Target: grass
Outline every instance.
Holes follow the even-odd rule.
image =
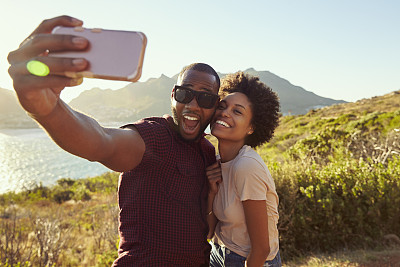
[[[345,251],[329,254],[321,254],[311,255],[306,257],[298,258],[288,262],[284,262],[283,266],[290,267],[360,267],[393,267],[400,266],[400,246],[398,247],[390,247],[384,250],[376,251],[378,250],[365,250]]]

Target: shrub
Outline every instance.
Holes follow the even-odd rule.
[[[78,187],[74,188],[73,199],[77,201],[81,200],[82,201],[86,201],[91,199],[90,193],[88,189],[86,188],[84,184],[80,184]]]
[[[55,202],[59,203],[59,204],[72,199],[74,193],[72,190],[68,189],[60,188],[56,188],[52,193],[52,198]]]
[[[365,162],[350,161],[345,164],[332,164],[322,167],[313,165],[303,169],[297,166],[286,165],[272,168],[273,177],[280,177],[275,179],[280,199],[279,211],[280,215],[279,229],[281,237],[281,246],[283,253],[290,257],[313,251],[328,252],[344,248],[369,247],[375,246],[384,234],[400,234],[400,161],[398,157],[390,162],[388,166],[378,165],[371,165]]]

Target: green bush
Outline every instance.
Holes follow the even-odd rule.
[[[81,184],[75,188],[74,189],[74,193],[72,198],[77,201],[81,200],[82,201],[86,201],[91,199],[90,193],[88,189],[86,188],[84,184]]]
[[[346,248],[375,247],[382,241],[382,237],[387,234],[393,234],[400,235],[400,157],[394,157],[386,165],[348,158],[323,165],[314,162],[307,165],[290,162],[270,166],[276,185],[280,200],[279,210],[280,214],[279,230],[282,253],[288,258],[310,252],[330,252]]]
[[[53,190],[51,198],[56,202],[60,204],[66,201],[71,200],[74,195],[74,193],[73,191],[69,189],[65,189],[60,187],[57,187],[57,188]]]
[[[104,254],[98,254],[96,258],[97,258],[96,267],[106,267],[111,266],[118,256],[118,250],[116,249],[114,250],[109,251],[102,253]]]
[[[73,186],[76,182],[77,180],[76,179],[68,178],[62,178],[58,180],[57,179],[57,184],[62,187],[66,187]]]
[[[117,187],[119,176],[119,174],[114,172],[107,172],[102,175],[90,178],[83,180],[83,182],[88,190],[91,192],[99,192],[110,193],[117,192]]]
[[[42,184],[38,184],[40,185],[36,187],[31,190],[27,191],[28,194],[27,197],[30,201],[37,201],[41,200],[48,199],[48,198],[50,194],[50,190],[49,188],[42,185]]]

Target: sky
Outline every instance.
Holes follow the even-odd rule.
[[[244,1],[228,0],[204,0],[200,1],[184,0],[159,1],[153,0],[112,0],[83,1],[71,0],[67,1],[41,0],[1,0],[0,23],[2,36],[0,42],[0,88],[12,89],[12,81],[7,72],[9,65],[6,58],[10,51],[17,49],[19,45],[39,24],[42,20],[62,15],[69,15],[84,21],[84,27],[120,30],[141,31],[146,34],[148,41],[144,61],[142,76],[139,82],[143,82],[150,78],[158,78],[163,74],[170,77],[180,72],[182,67],[194,62],[208,63],[221,73],[230,73],[251,68],[260,71],[270,71],[293,84],[324,97],[353,102],[365,98],[382,95],[400,89],[400,0],[338,0],[332,1],[324,0],[248,0]],[[117,89],[124,87],[129,83],[86,78],[82,85],[64,90],[60,96],[67,102],[78,96],[80,92],[95,87]]]

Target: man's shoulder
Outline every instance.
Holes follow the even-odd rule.
[[[138,128],[164,128],[169,129],[169,118],[168,116],[165,116],[161,117],[151,117],[143,118],[139,120],[132,123],[121,126],[121,128],[133,128],[131,127]]]
[[[172,122],[172,117],[168,115],[165,115],[161,117],[149,117],[142,119],[145,121],[150,122],[154,122],[159,123],[163,125],[167,125]]]
[[[200,147],[204,156],[205,156],[207,160],[206,164],[209,165],[215,162],[216,161],[215,148],[209,140],[204,137],[207,135],[203,135],[203,136],[200,141]]]
[[[207,134],[203,134],[202,138],[200,139],[200,143],[202,147],[202,148],[207,149],[214,149],[214,147],[212,143],[206,138]]]
[[[132,129],[138,132],[143,140],[147,146],[151,144],[154,144],[162,142],[168,142],[174,135],[173,130],[170,125],[168,117],[147,117],[149,118],[144,118],[130,124],[126,124],[120,128]]]
[[[141,124],[148,124],[156,126],[159,125],[161,126],[168,125],[168,123],[169,117],[165,116],[161,117],[149,117],[143,118],[133,123],[134,125]]]

